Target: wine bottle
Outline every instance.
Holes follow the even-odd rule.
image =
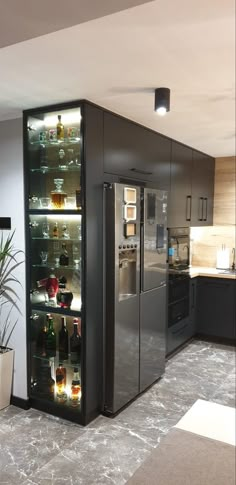
[[[61,329],[59,333],[59,358],[60,360],[64,360],[68,359],[68,331],[66,327],[66,317],[62,317],[61,320]]]
[[[78,325],[79,323],[78,318],[74,318],[73,321],[73,333],[71,337],[70,338],[70,347],[71,361],[72,365],[74,363],[80,363],[81,351],[81,337],[78,333]]]
[[[79,404],[81,397],[81,384],[80,379],[79,372],[78,368],[74,368],[74,373],[72,381],[71,390],[71,396],[72,406],[76,406]]]
[[[59,261],[61,266],[68,266],[69,264],[69,259],[68,252],[66,246],[67,245],[63,243],[62,246],[62,253],[61,253]]]
[[[56,334],[54,329],[53,320],[52,316],[50,315],[48,318],[48,330],[46,340],[46,352],[48,357],[55,357],[56,355]]]
[[[57,140],[63,140],[64,138],[64,126],[61,121],[61,115],[58,115],[58,121],[56,129],[57,127]]]
[[[37,353],[43,357],[47,356],[46,355],[46,342],[48,329],[46,324],[44,324],[42,328],[40,330],[37,341]]]

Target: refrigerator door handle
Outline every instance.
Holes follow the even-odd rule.
[[[144,225],[142,222],[140,225],[140,291],[143,292],[144,290]]]

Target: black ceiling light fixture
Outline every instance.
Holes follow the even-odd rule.
[[[170,90],[171,89],[162,87],[160,88],[156,88],[155,91],[155,106],[154,108],[157,113],[161,116],[165,115],[169,110],[170,112]]]

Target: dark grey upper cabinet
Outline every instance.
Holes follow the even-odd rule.
[[[201,153],[193,149],[193,158],[192,181],[192,209],[191,226],[201,226],[205,225],[207,226],[213,224],[213,208],[214,186],[214,180],[215,160],[211,157]]]
[[[165,190],[169,190],[170,186],[170,168],[171,146],[171,140],[159,134],[113,114],[105,112],[104,115],[104,172],[111,174],[115,174],[139,180],[155,181],[158,189]]]
[[[186,227],[191,225],[191,203],[192,205],[191,197],[192,175],[192,149],[174,141],[172,143],[171,170],[171,178],[170,191],[168,205],[168,227]]]

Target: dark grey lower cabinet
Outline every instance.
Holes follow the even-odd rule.
[[[189,301],[189,315],[183,319],[179,322],[168,328],[167,333],[167,355],[169,355],[195,335],[196,331],[196,308],[197,282],[197,278],[190,280],[189,285],[190,285],[189,292],[190,296]]]
[[[189,316],[176,324],[169,328],[168,327],[167,346],[167,354],[169,354],[175,351],[178,347],[182,345],[187,341],[193,336],[192,326],[192,322]]]
[[[236,303],[236,280],[208,277],[200,277],[198,280],[196,314],[196,327],[197,333],[205,336],[229,339],[233,341],[236,339],[236,317],[235,313]]]

